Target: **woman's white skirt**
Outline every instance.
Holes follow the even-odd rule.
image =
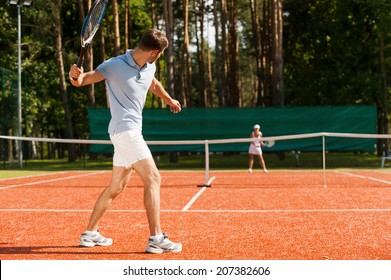
[[[249,154],[258,155],[262,155],[262,150],[260,146],[257,146],[253,144],[250,144],[250,146],[248,152]]]

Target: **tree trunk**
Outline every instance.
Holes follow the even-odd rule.
[[[189,31],[188,27],[189,23],[189,0],[184,0],[183,6],[184,10],[184,35],[183,52],[182,56],[183,56],[182,62],[184,72],[183,73],[183,80],[184,78],[183,85],[183,102],[182,106],[187,107],[189,103],[189,100],[193,99],[192,98],[192,79],[191,75],[192,70],[191,65],[191,60],[189,48]]]
[[[228,77],[229,91],[229,106],[234,107],[240,107],[241,105],[240,95],[239,88],[239,71],[238,50],[239,48],[238,43],[237,24],[238,20],[237,15],[237,0],[229,0],[228,11],[228,19],[229,17],[228,25],[229,39],[228,37],[229,59],[229,73]]]
[[[383,105],[381,106],[380,121],[379,120],[380,125],[380,129],[379,133],[384,134],[388,134],[388,100],[387,93],[388,89],[387,82],[387,76],[385,64],[385,40],[384,31],[381,31],[380,36],[380,47],[379,51],[380,57],[380,65],[382,81],[383,101]],[[381,155],[388,155],[389,150],[388,139],[383,139]],[[378,153],[380,152],[379,150]]]
[[[282,32],[283,28],[282,23],[282,0],[273,0],[273,8],[272,19],[273,17],[272,26],[272,30],[273,38],[272,36],[273,44],[273,65],[272,74],[273,96],[273,106],[284,106],[283,87],[283,68],[282,45]]]
[[[227,66],[227,36],[226,32],[227,18],[227,5],[226,0],[221,0],[221,28],[222,32],[221,45],[221,56],[222,78],[222,87],[221,91],[222,101],[223,106],[227,106],[228,99]]]
[[[102,23],[100,30],[100,58],[101,62],[105,61],[106,60],[105,43],[105,34],[103,26],[103,24]],[[105,85],[106,97],[106,104],[107,108],[110,108],[109,95],[108,91]],[[103,22],[107,21],[104,18]]]
[[[114,23],[113,21],[114,27],[114,56],[117,56],[121,54],[120,41],[119,23],[118,4],[117,0],[112,0],[113,11]]]
[[[204,5],[203,0],[199,0],[198,2],[199,12],[200,34],[199,54],[199,58],[198,60],[199,64],[200,86],[200,93],[202,101],[202,105],[205,107],[209,107],[208,104],[207,92],[206,88],[205,75],[205,53],[204,32]]]
[[[166,30],[166,34],[169,44],[169,45],[166,50],[167,75],[167,90],[170,96],[174,97],[175,95],[174,76],[174,61],[173,42],[174,26],[173,17],[173,13],[172,0],[165,0],[164,3],[164,15]]]
[[[212,83],[212,74],[211,55],[211,50],[208,44],[207,55],[207,89],[208,103],[209,107],[213,107],[214,103],[214,97],[213,92],[211,87]],[[208,35],[208,42],[209,40],[209,33]]]
[[[263,92],[263,97],[260,101],[261,96],[258,96],[258,103],[262,102],[263,106],[272,106],[271,89],[272,82],[271,79],[272,66],[271,65],[272,57],[271,53],[272,45],[271,37],[270,35],[272,27],[271,12],[272,2],[275,0],[264,0],[262,8],[262,17],[260,26],[262,26],[261,31],[261,72],[262,78],[261,85]]]
[[[88,107],[91,108],[95,107],[95,88],[94,84],[92,84],[87,86],[87,93],[88,103]],[[90,45],[90,46],[87,53],[86,60],[85,64],[88,66],[86,70],[89,71],[93,70],[93,45]],[[88,0],[87,2],[88,10],[90,9],[91,5],[91,0]]]
[[[124,25],[125,31],[125,50],[128,50],[129,46],[129,1],[125,1],[125,21]]]
[[[252,106],[259,105],[257,106],[262,106],[263,104],[262,80],[261,57],[260,51],[261,45],[260,38],[259,40],[260,35],[259,20],[257,0],[250,0],[250,7],[252,24],[252,28],[254,41],[255,57],[256,69],[257,79],[257,83],[254,83],[255,88],[254,93],[255,93],[251,101]]]
[[[79,15],[79,19],[80,29],[82,28],[85,17],[84,7],[83,2],[83,0],[78,0],[78,5]]]
[[[219,2],[217,0],[213,0],[213,14],[214,18],[215,36],[215,54],[216,66],[215,68],[216,74],[215,74],[217,82],[216,87],[217,87],[218,103],[220,107],[222,107],[224,103],[223,99],[222,88],[222,84],[223,78],[222,80],[221,54],[220,50],[219,33],[219,27],[218,12],[221,8],[219,9],[217,2]]]
[[[151,16],[152,28],[155,28],[157,25],[157,23],[155,10],[156,3],[155,5],[155,0],[151,0]]]
[[[156,28],[157,24],[155,9],[156,3],[155,5],[155,0],[151,0],[151,16],[152,28]],[[161,71],[159,63],[156,63],[156,71],[157,79],[160,80]],[[153,93],[151,97],[152,99],[152,108],[154,108],[155,100],[157,100],[157,102],[160,102],[160,98],[157,98]],[[161,105],[157,107],[160,108],[161,106]]]
[[[60,92],[64,108],[66,128],[65,133],[66,138],[73,139],[73,134],[72,117],[68,97],[66,82],[64,67],[62,45],[61,17],[62,0],[57,0],[57,6],[53,7],[53,11],[55,23],[55,37],[57,56],[57,63],[58,71],[60,82]],[[71,162],[75,161],[74,144],[68,144],[68,160]]]

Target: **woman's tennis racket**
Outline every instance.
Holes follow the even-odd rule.
[[[84,21],[81,31],[81,51],[78,59],[77,66],[79,68],[82,66],[84,59],[85,54],[88,47],[99,27],[104,17],[108,4],[108,0],[95,0],[88,13]]]
[[[275,144],[275,140],[267,140],[269,141],[265,141],[265,146],[268,147],[273,147]]]

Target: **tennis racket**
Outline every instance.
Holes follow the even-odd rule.
[[[269,140],[264,142],[266,147],[273,147],[275,144],[275,140]]]
[[[95,0],[90,9],[84,21],[81,31],[81,49],[77,64],[77,67],[80,68],[83,63],[85,54],[87,49],[99,27],[104,17],[108,4],[108,0]]]

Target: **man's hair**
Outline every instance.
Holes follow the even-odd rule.
[[[145,51],[152,51],[157,50],[160,52],[164,50],[168,45],[168,41],[164,33],[158,30],[154,29],[150,29],[144,33],[139,44],[139,48],[140,48]]]

